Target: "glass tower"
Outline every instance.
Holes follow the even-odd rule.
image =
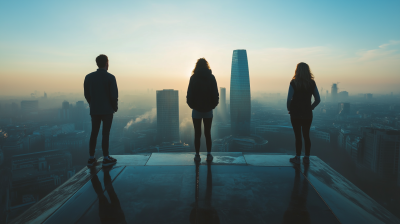
[[[230,104],[231,126],[232,134],[237,135],[250,135],[251,104],[250,85],[249,78],[249,74],[247,54],[246,50],[234,50],[232,59],[230,91]]]
[[[175,141],[179,141],[179,113],[178,94],[178,90],[165,89],[157,91],[157,132],[158,140],[165,142]]]

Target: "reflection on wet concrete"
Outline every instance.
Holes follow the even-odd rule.
[[[204,201],[199,200],[199,185],[200,187],[199,179],[200,181],[199,174],[199,163],[194,164],[196,166],[195,199],[194,207],[191,211],[190,216],[190,224],[219,224],[220,222],[218,215],[218,213],[216,209],[212,207],[212,176],[211,165],[210,161],[207,165],[207,176],[206,191]]]
[[[256,223],[371,223],[399,223],[398,219],[318,158],[312,156],[310,167],[288,165],[285,159],[286,155],[248,154],[241,155],[230,153],[216,155],[217,160],[206,166],[204,161],[196,166],[190,153],[175,153],[165,158],[156,153],[152,165],[146,164],[152,161],[150,155],[123,158],[123,167],[118,164],[109,171],[96,169],[89,173],[85,169],[47,197],[57,199],[56,203],[39,203],[26,212],[26,216],[19,219],[13,223],[42,223],[41,219],[48,223],[179,223],[225,223],[229,224]],[[80,185],[75,191],[71,191],[70,186]],[[244,166],[240,158],[248,162]],[[233,157],[235,162],[230,162]],[[62,196],[63,200],[57,200]]]
[[[306,206],[307,202],[308,190],[309,186],[308,182],[306,178],[301,178],[301,172],[298,167],[294,167],[295,173],[293,188],[291,195],[291,199],[288,208],[284,214],[282,223],[285,224],[297,223],[300,224],[310,224],[311,222],[310,215]],[[309,166],[304,164],[304,175],[307,176]]]
[[[91,182],[96,193],[98,197],[99,209],[99,216],[102,224],[121,224],[126,223],[125,216],[120,204],[118,197],[113,187],[111,177],[108,169],[103,168],[104,176],[104,181],[105,189],[110,199],[110,203],[104,194],[102,186],[100,181],[97,175],[93,176]]]
[[[75,223],[86,213],[87,209],[97,202],[98,197],[89,178],[89,180],[81,188],[66,201],[66,203],[61,206],[61,208],[54,212],[51,216],[46,219],[44,223],[47,224],[57,223],[58,224],[66,224]],[[104,174],[103,174],[105,170],[101,169],[99,172],[97,168],[87,169],[92,178],[96,176],[100,185],[105,190],[104,178]],[[115,166],[110,170],[108,170],[108,175],[113,181],[125,167]],[[23,222],[21,223],[42,223],[44,222]],[[80,223],[88,223],[84,220]],[[93,218],[87,220],[90,220],[93,222]],[[97,221],[100,223],[100,220]]]

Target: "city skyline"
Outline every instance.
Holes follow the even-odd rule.
[[[164,223],[314,223],[400,223],[400,55],[400,0],[372,1],[260,1],[185,1],[181,0],[161,1],[57,1],[40,0],[36,1],[3,1],[0,5],[0,199],[0,223]],[[318,88],[304,92],[289,87],[299,62],[308,63]],[[309,74],[299,66],[296,76],[296,85]],[[189,92],[192,87],[202,91]],[[211,70],[208,78],[207,64]]]
[[[400,16],[396,11],[400,6],[398,1],[373,2],[367,3],[359,1],[348,3],[341,2],[321,3],[317,1],[288,3],[256,1],[251,3],[229,2],[229,9],[224,2],[210,2],[204,4],[175,2],[133,3],[129,2],[96,4],[80,3],[78,7],[72,3],[25,3],[22,7],[16,2],[3,2],[0,27],[3,32],[0,38],[0,95],[24,95],[37,90],[49,92],[82,92],[83,77],[96,69],[94,58],[102,52],[110,57],[110,73],[115,75],[121,91],[146,88],[161,89],[169,88],[183,90],[198,58],[204,57],[208,60],[219,85],[228,87],[230,76],[230,56],[233,49],[244,48],[252,59],[249,63],[252,70],[251,86],[254,91],[286,92],[297,63],[304,61],[310,65],[320,88],[329,89],[332,83],[340,82],[343,89],[351,93],[385,93],[396,92],[400,83],[398,62],[400,58],[400,32],[395,21],[400,21]],[[309,12],[299,17],[299,10]],[[107,13],[107,18],[102,17],[98,12]],[[302,31],[306,35],[297,35]]]

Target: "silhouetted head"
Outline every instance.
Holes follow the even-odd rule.
[[[200,72],[205,71],[209,71],[211,70],[209,65],[205,58],[200,58],[196,63],[196,65],[192,73],[192,75],[193,75]]]
[[[96,59],[97,66],[100,68],[102,68],[108,70],[109,65],[108,61],[108,57],[106,55],[102,54],[100,54]]]
[[[297,64],[297,65],[293,79],[297,88],[303,89],[307,89],[311,84],[312,80],[314,80],[314,77],[312,73],[311,72],[309,65],[303,62],[301,62]]]

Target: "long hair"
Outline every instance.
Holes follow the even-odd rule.
[[[211,70],[209,65],[205,58],[201,58],[197,60],[196,65],[193,71],[192,70],[192,75],[194,75],[200,71],[209,70]]]
[[[296,88],[301,89],[308,89],[314,79],[314,77],[312,73],[311,72],[309,65],[303,62],[299,62],[301,63],[298,63],[296,68],[295,73],[292,79],[294,82],[296,86]]]

